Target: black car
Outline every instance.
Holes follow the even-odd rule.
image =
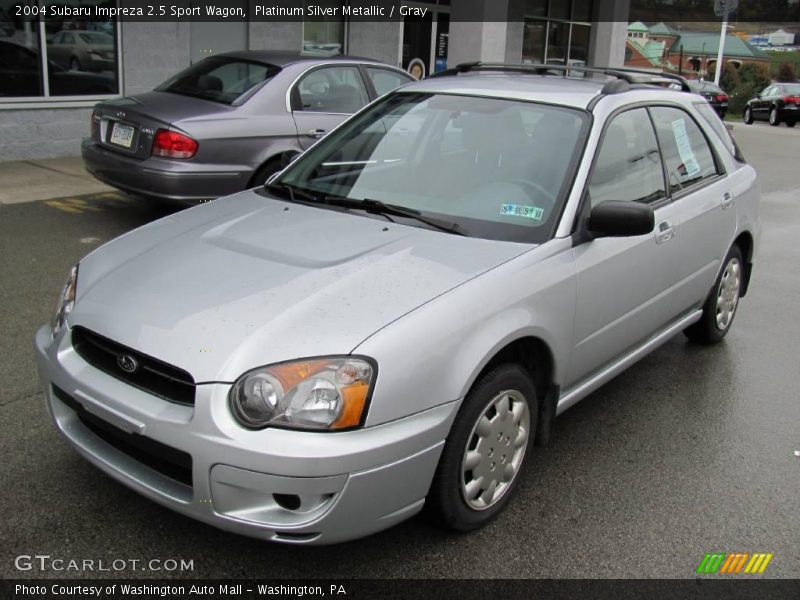
[[[703,96],[723,120],[728,108],[729,97],[721,88],[712,82],[701,80],[688,80],[687,82],[692,92],[696,93]]]
[[[767,120],[773,127],[785,123],[787,127],[793,127],[800,119],[800,83],[772,83],[755,97],[748,101],[743,114],[743,119],[746,124],[750,124],[755,120]]]
[[[40,59],[37,53],[21,45],[12,42],[0,41],[0,97],[39,97],[43,92]],[[50,94],[55,96],[62,95],[111,95],[117,93],[115,78],[106,75],[67,71],[51,61],[48,64]]]

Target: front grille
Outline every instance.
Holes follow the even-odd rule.
[[[146,466],[171,479],[188,486],[192,487],[192,459],[190,454],[141,435],[132,433],[127,433],[104,420],[90,413],[77,401],[67,393],[56,386],[52,386],[53,394],[62,402],[70,408],[75,411],[83,425],[103,441]]]
[[[75,327],[72,332],[72,343],[77,353],[88,363],[112,376],[138,388],[169,401],[189,405],[195,405],[195,382],[191,375],[185,371],[115,342],[81,327]],[[120,357],[128,357],[134,359],[136,367],[129,373],[120,366]]]

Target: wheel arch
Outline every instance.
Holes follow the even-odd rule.
[[[754,240],[752,234],[748,231],[745,230],[739,234],[732,244],[738,246],[742,254],[745,266],[745,274],[742,289],[739,295],[742,297],[746,295],[750,281],[752,269],[752,263],[754,247]]]
[[[294,156],[301,154],[301,152],[295,149],[285,149],[272,154],[261,162],[254,171],[247,186],[250,188],[255,186],[262,170],[272,165],[277,165],[282,169],[288,166]]]
[[[535,436],[535,445],[548,445],[551,436],[560,389],[555,382],[555,358],[550,346],[540,337],[532,335],[526,335],[512,340],[495,351],[478,371],[469,383],[469,390],[487,373],[497,366],[506,363],[518,364],[530,374],[534,382],[538,398],[537,430]]]

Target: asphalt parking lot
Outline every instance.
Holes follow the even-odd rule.
[[[36,376],[32,345],[35,329],[50,319],[59,289],[71,265],[96,245],[172,211],[115,192],[0,206],[0,529],[0,577],[84,577],[93,572],[17,571],[15,556],[41,554],[67,559],[192,559],[194,571],[174,572],[170,576],[302,578],[383,577],[642,577],[691,577],[706,552],[769,552],[775,554],[764,576],[800,578],[800,458],[793,453],[800,448],[800,326],[797,303],[800,293],[800,178],[798,158],[800,130],[737,125],[735,134],[747,158],[759,169],[764,195],[762,206],[763,237],[752,284],[726,342],[714,348],[692,346],[680,335],[560,417],[551,446],[536,450],[510,508],[487,528],[464,536],[445,532],[419,518],[363,540],[332,547],[310,548],[280,546],[228,534],[173,513],[135,494],[90,466],[58,437],[45,414]],[[155,578],[168,573],[132,569],[115,574]]]

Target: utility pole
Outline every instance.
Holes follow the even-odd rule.
[[[723,17],[721,29],[719,45],[714,80],[715,85],[719,86],[722,70],[723,52],[727,33],[729,10],[729,0],[719,0],[724,3],[724,5],[722,17]]]

